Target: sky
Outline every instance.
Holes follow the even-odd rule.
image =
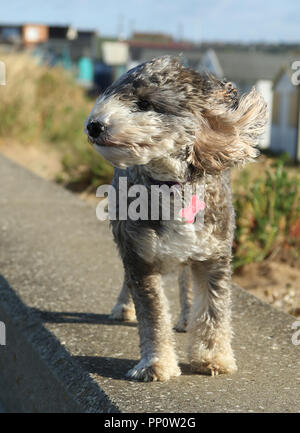
[[[16,24],[23,23],[68,24],[80,29],[97,29],[101,35],[108,36],[120,35],[127,38],[132,31],[147,32],[162,32],[170,34],[175,37],[188,39],[196,42],[213,41],[255,42],[259,41],[272,42],[300,42],[300,0],[149,0],[30,0],[0,0],[0,23],[11,23]]]

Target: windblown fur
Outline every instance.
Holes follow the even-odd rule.
[[[136,311],[140,337],[141,361],[128,373],[131,378],[143,380],[167,380],[180,374],[174,347],[174,340],[167,302],[162,287],[162,275],[167,272],[175,265],[181,269],[179,280],[182,311],[176,326],[177,331],[188,330],[190,334],[189,359],[192,367],[196,372],[212,374],[229,373],[237,369],[231,346],[230,294],[231,284],[231,250],[234,228],[234,217],[228,168],[244,164],[257,156],[256,144],[263,131],[266,119],[266,107],[260,95],[253,89],[247,95],[240,97],[232,84],[207,75],[202,75],[182,65],[178,60],[165,56],[143,64],[125,74],[104,92],[96,102],[87,122],[100,121],[105,130],[97,137],[89,137],[97,151],[116,167],[113,183],[117,189],[119,176],[127,176],[128,186],[142,184],[149,190],[154,181],[196,185],[205,183],[205,213],[203,230],[196,230],[195,225],[176,221],[134,221],[130,219],[112,221],[113,234],[123,261],[125,274],[123,288],[110,317],[121,320],[134,320]]]

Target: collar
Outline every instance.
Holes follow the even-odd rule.
[[[159,186],[163,185],[167,185],[169,187],[176,186],[180,186],[185,184],[187,182],[180,182],[182,183],[175,181],[161,180],[155,179],[151,177],[149,177],[149,180],[152,185],[159,185]]]

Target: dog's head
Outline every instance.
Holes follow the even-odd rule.
[[[96,150],[114,165],[122,168],[133,165],[155,165],[155,161],[162,165],[162,161],[173,161],[165,166],[174,171],[180,167],[192,167],[194,171],[210,173],[215,173],[238,164],[242,164],[254,158],[257,154],[255,147],[259,137],[263,132],[266,120],[266,106],[260,95],[253,89],[250,93],[239,98],[236,90],[231,83],[219,80],[209,75],[203,75],[183,66],[178,60],[170,57],[161,57],[140,65],[126,73],[109,87],[98,99],[86,123],[86,131]]]

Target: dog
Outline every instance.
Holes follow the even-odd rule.
[[[236,372],[237,366],[231,344],[232,337],[231,314],[231,253],[235,225],[230,184],[230,168],[253,160],[258,154],[256,147],[266,124],[266,104],[254,88],[247,94],[240,96],[232,83],[220,80],[209,74],[203,74],[186,67],[176,58],[164,56],[142,64],[124,74],[100,95],[86,122],[86,131],[89,140],[97,151],[115,167],[112,185],[118,190],[119,178],[126,178],[128,186],[143,185],[149,190],[153,185],[205,185],[204,201],[205,205],[203,228],[197,230],[195,225],[182,220],[142,220],[117,218],[111,221],[113,235],[124,265],[124,283],[116,305],[112,311],[111,317],[119,320],[134,320],[136,312],[140,341],[141,360],[127,375],[134,380],[151,381],[165,381],[180,375],[168,305],[162,286],[162,276],[175,267],[180,268],[180,293],[182,309],[176,328],[189,333],[188,358],[192,369],[197,373],[213,375]]]

